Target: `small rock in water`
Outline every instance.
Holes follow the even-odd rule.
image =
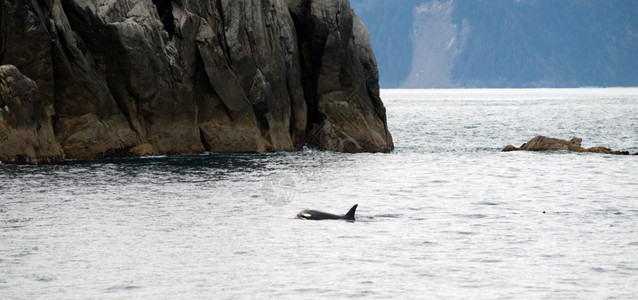
[[[518,148],[509,144],[501,151],[505,152],[525,150],[523,151],[563,151],[584,152],[608,154],[623,155],[628,155],[629,151],[616,151],[603,147],[597,147],[585,148],[581,146],[582,139],[574,137],[570,141],[560,139],[542,136],[537,136],[522,145]]]

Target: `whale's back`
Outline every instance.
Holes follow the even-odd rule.
[[[356,209],[358,205],[356,204],[344,215],[337,215],[324,212],[315,210],[304,210],[298,213],[296,217],[309,220],[326,220],[341,219],[351,221],[355,221],[355,215]]]

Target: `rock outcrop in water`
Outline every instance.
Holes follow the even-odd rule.
[[[512,145],[508,145],[502,150],[503,152],[514,151],[562,151],[585,152],[608,154],[624,155],[628,155],[629,151],[616,151],[603,147],[597,147],[585,148],[581,146],[582,139],[575,137],[568,141],[556,138],[552,138],[543,136],[537,136],[522,145],[518,148]]]
[[[41,97],[33,111],[43,111],[42,128],[51,127],[67,159],[93,159],[115,155],[143,155],[211,151],[288,151],[297,149],[306,144],[326,150],[353,152],[389,151],[394,147],[387,127],[385,109],[379,96],[378,71],[366,29],[353,12],[348,0],[306,1],[266,0],[229,1],[175,0],[64,0],[22,1],[0,0],[0,65],[12,64],[37,84]],[[13,111],[13,100],[4,96],[2,101]],[[7,130],[10,140],[20,138]]]

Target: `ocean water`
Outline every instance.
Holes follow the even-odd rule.
[[[439,299],[456,298],[509,299],[635,298],[638,292],[638,157],[559,152],[499,152],[506,144],[520,145],[538,134],[561,138],[582,137],[584,147],[601,146],[638,153],[638,89],[382,90],[396,151],[384,154],[343,154],[306,149],[295,153],[214,153],[134,159],[111,159],[93,162],[75,161],[55,166],[26,166],[0,165],[0,299],[171,298],[240,299],[324,299],[347,298]],[[343,214],[354,204],[359,204],[356,222],[299,220],[294,215],[306,207]]]

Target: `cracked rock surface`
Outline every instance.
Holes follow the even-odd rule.
[[[0,65],[14,65],[24,76],[33,80],[41,97],[34,109],[43,112],[41,122],[53,129],[48,139],[57,140],[63,151],[63,157],[74,159],[94,159],[117,155],[148,155],[210,151],[293,151],[306,144],[320,149],[347,152],[370,152],[389,151],[394,147],[387,126],[385,108],[379,96],[378,73],[367,30],[354,13],[347,0],[302,1],[282,0],[209,1],[197,0],[34,0],[24,1],[0,0]],[[3,94],[2,100],[10,109],[15,101]]]

